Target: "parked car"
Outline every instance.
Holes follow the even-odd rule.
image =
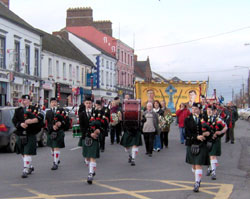
[[[247,110],[243,112],[242,117],[245,121],[246,120],[250,121],[250,108],[247,108],[249,109],[245,109]]]
[[[249,112],[250,110],[250,108],[247,108],[243,109],[238,109],[238,114],[240,118],[241,119],[245,119],[245,116],[244,116],[246,112]]]
[[[0,148],[5,148],[10,152],[14,152],[15,148],[16,140],[16,136],[14,133],[14,132],[16,129],[13,123],[12,124],[12,120],[15,110],[18,107],[0,107]],[[35,136],[37,136],[37,140],[38,146],[43,147],[47,145],[47,136],[46,131],[43,127],[40,132]]]

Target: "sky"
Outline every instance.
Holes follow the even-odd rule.
[[[50,33],[62,29],[66,24],[66,11],[68,8],[85,7],[91,7],[93,10],[93,16],[94,20],[112,20],[113,36],[134,48],[139,61],[145,61],[149,57],[152,70],[168,78],[176,76],[185,81],[194,80],[204,81],[209,79],[208,97],[213,94],[213,89],[217,89],[217,95],[222,95],[226,101],[232,100],[232,90],[236,95],[242,88],[242,83],[247,88],[248,69],[244,67],[250,67],[250,0],[153,0],[39,0],[10,0],[10,9],[33,26]],[[234,66],[243,66],[242,68]]]

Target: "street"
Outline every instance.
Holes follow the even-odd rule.
[[[88,199],[127,199],[131,198],[148,199],[164,199],[162,198],[172,199],[249,199],[250,191],[250,123],[245,121],[240,120],[236,123],[235,132],[235,144],[226,143],[222,137],[222,155],[219,159],[219,166],[217,170],[217,180],[212,182],[211,178],[206,176],[206,167],[203,168],[203,177],[199,194],[193,192],[194,177],[191,171],[191,166],[185,163],[185,146],[179,143],[179,134],[177,126],[173,123],[169,135],[169,148],[165,148],[159,152],[154,152],[151,158],[145,155],[145,146],[139,147],[139,153],[136,159],[136,166],[132,167],[127,161],[127,154],[121,146],[116,144],[110,146],[110,140],[106,137],[106,149],[97,162],[97,170],[93,185],[86,184],[86,178],[88,174],[88,169],[85,165],[81,153],[81,149],[77,147],[78,139],[72,137],[72,131],[66,132],[66,139],[65,137],[66,148],[61,150],[61,163],[58,170],[51,172],[52,160],[49,147],[38,148],[38,155],[33,158],[33,164],[36,170],[26,179],[22,179],[21,174],[23,167],[22,159],[20,155],[5,153],[0,153],[0,199],[59,199],[63,198],[68,199],[75,199],[79,198]]]

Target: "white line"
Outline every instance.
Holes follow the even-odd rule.
[[[80,146],[70,149],[71,151],[76,150],[81,148],[83,147],[78,147]]]

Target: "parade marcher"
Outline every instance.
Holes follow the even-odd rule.
[[[167,149],[168,147],[168,136],[170,129],[170,125],[173,121],[173,119],[172,115],[171,110],[166,107],[166,103],[163,99],[163,101],[161,101],[162,110],[164,111],[164,114],[162,128],[160,129],[161,131],[161,145],[163,149],[163,146],[164,144]],[[160,121],[159,122],[160,124]]]
[[[183,144],[184,144],[185,138],[185,131],[184,122],[186,118],[190,115],[190,113],[189,109],[187,109],[186,105],[183,103],[180,104],[180,110],[179,108],[176,112],[176,115],[178,119],[178,123],[180,135],[180,143]]]
[[[160,134],[158,119],[158,115],[153,110],[153,104],[150,102],[148,102],[146,106],[146,111],[143,112],[142,117],[143,128],[142,128],[146,150],[146,155],[149,155],[147,156],[152,157],[153,146],[154,142],[154,137],[156,134]]]
[[[98,115],[95,115],[92,105],[92,101],[90,96],[86,96],[84,104],[85,104],[85,110],[82,110],[79,114],[80,132],[81,130],[82,135],[79,141],[79,146],[82,146],[82,154],[85,159],[85,163],[89,168],[89,173],[87,179],[88,184],[92,184],[93,178],[95,176],[96,166],[96,159],[100,157],[99,147],[99,143],[98,138],[102,124],[101,119],[97,119]]]
[[[234,144],[235,141],[234,136],[234,132],[235,124],[238,119],[238,114],[237,107],[232,104],[234,103],[230,102],[229,101],[227,108],[227,110],[225,111],[228,116],[226,123],[227,122],[228,129],[226,133],[225,143],[226,141],[226,143],[230,141],[231,141],[231,144]]]
[[[107,109],[108,108],[103,108],[102,105],[101,100],[97,100],[95,105],[95,109],[94,114],[100,118],[101,118],[104,123],[103,128],[102,127],[99,135],[99,139],[100,147],[101,152],[104,152],[105,148],[105,137],[108,136],[108,132],[107,132],[109,121],[108,115],[109,113]]]
[[[120,143],[121,128],[121,124],[122,118],[121,110],[117,101],[113,100],[111,103],[110,116],[110,132],[111,144],[114,144],[115,137],[116,135],[116,142],[119,143]]]
[[[200,113],[202,107],[200,103],[193,103],[192,110],[192,114],[188,116],[185,120],[185,124],[186,142],[187,149],[186,154],[186,163],[193,165],[192,166],[192,170],[195,176],[195,182],[193,191],[198,193],[200,185],[202,176],[202,165],[209,165],[209,161],[208,150],[206,144],[206,137],[210,135],[209,131],[202,132],[202,130],[201,121],[202,117]]]
[[[116,127],[116,131],[117,133],[115,134],[118,135],[119,135],[118,139],[117,136],[116,137],[116,141],[119,145],[120,141],[120,137],[122,134],[123,129],[122,120],[122,114],[121,115],[121,119],[119,116],[119,120],[118,123]],[[118,96],[114,98],[114,100],[118,106],[118,114],[119,112],[122,113],[122,105],[120,98]]]
[[[207,140],[207,143],[212,143],[206,146],[209,146],[209,149],[210,163],[210,167],[208,167],[207,176],[211,176],[211,180],[216,180],[216,168],[218,164],[217,156],[221,156],[221,137],[223,136],[227,129],[227,127],[223,120],[221,120],[217,114],[217,108],[214,106],[209,105],[208,107],[207,105],[206,115],[202,118],[204,118],[204,121],[202,121],[202,130],[205,131],[210,128],[210,135]],[[209,126],[209,128],[206,127]]]
[[[64,138],[65,136],[64,130],[66,126],[66,112],[62,109],[58,107],[57,108],[58,104],[56,97],[52,97],[50,100],[50,108],[46,113],[46,120],[48,132],[47,142],[47,146],[51,147],[51,152],[53,159],[53,164],[51,170],[57,170],[60,162],[60,148],[64,148],[65,146]]]
[[[157,112],[158,118],[158,122],[159,120],[158,124],[160,125],[160,119],[162,118],[163,121],[164,115],[164,111],[160,108],[162,108],[160,102],[157,100],[155,100],[153,106],[153,110],[156,114]],[[154,141],[154,145],[153,150],[156,151],[160,152],[161,148],[162,148],[161,141],[160,133],[155,135]],[[159,130],[161,130],[160,126],[159,125]]]
[[[22,175],[22,178],[27,178],[29,173],[30,175],[34,170],[34,168],[31,163],[32,161],[32,155],[36,155],[37,142],[36,139],[36,134],[39,133],[44,124],[43,123],[43,116],[38,108],[39,107],[31,106],[30,103],[30,96],[28,95],[23,95],[22,98],[22,106],[16,109],[13,117],[12,120],[13,123],[16,128],[15,134],[17,135],[16,148],[16,152],[17,154],[21,154],[23,159],[24,167]]]

